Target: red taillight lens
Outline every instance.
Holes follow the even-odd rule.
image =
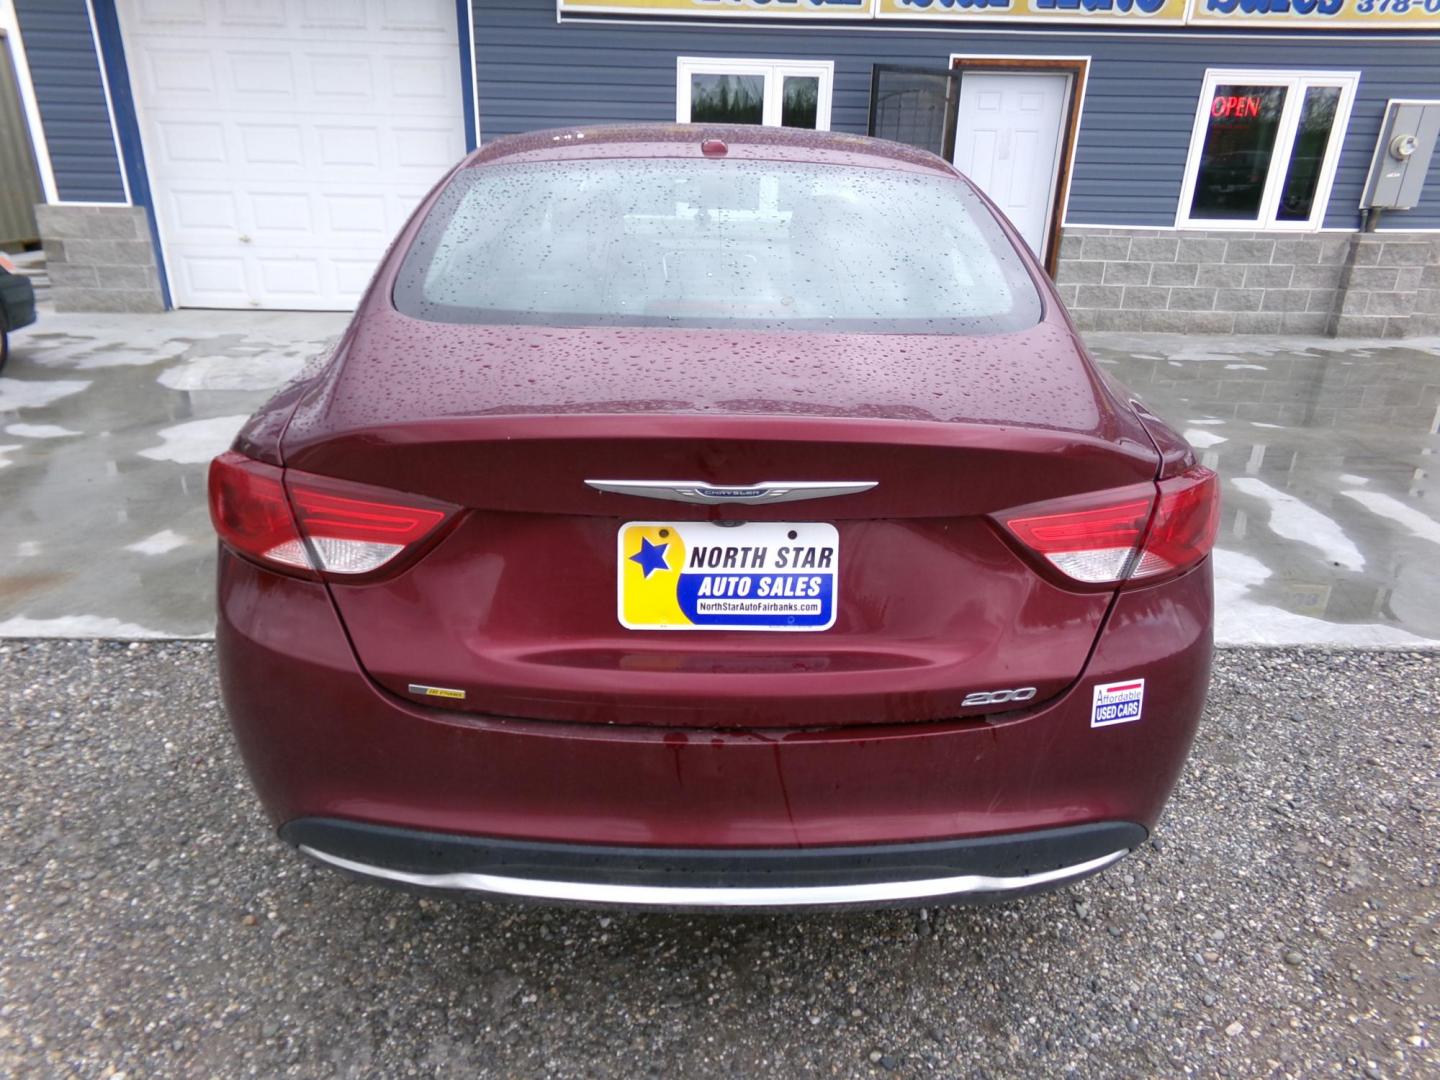
[[[210,466],[208,494],[212,522],[221,540],[237,552],[259,561],[304,573],[310,570],[311,563],[295,523],[283,486],[283,472],[280,468],[253,460],[230,450],[215,458]]]
[[[1149,484],[1093,495],[1076,497],[1045,505],[1046,513],[1034,513],[1038,507],[1030,507],[1015,516],[1000,519],[1015,538],[1072,580],[1088,584],[1114,584],[1127,579],[1151,579],[1188,569],[1209,554],[1218,524],[1218,481],[1213,471],[1198,466],[1177,477],[1158,482],[1158,500]]]
[[[1178,476],[1159,482],[1159,501],[1139,559],[1131,572],[1131,578],[1151,578],[1182,571],[1201,561],[1212,549],[1219,525],[1219,486],[1217,474],[1208,468],[1197,466]]]
[[[217,457],[211,466],[210,497],[212,519],[222,540],[237,551],[256,560],[305,574],[316,569],[335,574],[364,574],[378,569],[429,537],[456,509],[447,504],[266,465],[230,451]]]
[[[384,491],[384,502],[376,498],[359,498],[339,491],[372,494],[370,489],[290,470],[286,479],[298,524],[324,571],[340,574],[359,574],[371,572],[392,561],[410,546],[425,540],[449,515],[454,508]]]
[[[1153,501],[1148,492],[1142,496],[1099,508],[1015,518],[1005,522],[1008,528],[1026,546],[1042,556],[1063,573],[1076,580],[1088,583],[1111,582],[1123,577],[1148,521]]]

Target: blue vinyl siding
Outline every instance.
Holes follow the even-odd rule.
[[[16,10],[60,201],[125,203],[125,194],[85,0],[16,0]]]
[[[1388,97],[1440,98],[1440,38],[1421,35],[1379,41],[1351,34],[1270,36],[1200,35],[1192,31],[1165,35],[1077,30],[1073,33],[971,32],[962,28],[922,31],[836,24],[739,27],[725,22],[679,25],[659,19],[556,22],[554,0],[485,0],[474,5],[481,127],[484,138],[546,127],[617,121],[674,121],[676,56],[684,55],[834,60],[836,66],[831,129],[863,134],[867,127],[871,68],[874,63],[946,67],[951,53],[1091,56],[1090,74],[1073,172],[1068,217],[1070,224],[1173,226],[1188,146],[1204,72],[1209,67],[1332,69],[1362,73],[1326,220],[1328,227],[1352,228],[1359,222],[1358,203]],[[1386,215],[1386,228],[1440,228],[1440,161],[1438,155],[1420,207]]]

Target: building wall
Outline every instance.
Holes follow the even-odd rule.
[[[14,0],[59,201],[37,207],[36,220],[44,247],[53,303],[59,311],[156,312],[165,310],[166,304],[149,209],[128,202],[100,64],[86,0]],[[95,0],[97,7],[113,15],[112,0]]]
[[[1326,219],[1328,229],[1353,230],[1358,222],[1357,204],[1388,97],[1440,97],[1440,36],[1156,31],[865,24],[776,24],[600,18],[557,23],[552,0],[474,0],[473,9],[481,133],[486,139],[536,128],[619,121],[673,121],[677,55],[821,59],[835,62],[832,129],[863,134],[867,126],[871,69],[874,62],[943,68],[952,54],[1091,57],[1091,64],[1057,279],[1081,326],[1204,332],[1286,332],[1395,335],[1440,332],[1440,157],[1418,208],[1386,214],[1379,238],[1355,238],[1356,233],[1222,233],[1172,228],[1198,97],[1206,67],[1359,70],[1361,78]],[[75,310],[156,310],[165,303],[143,168],[134,139],[124,142],[136,206],[128,206],[86,0],[15,0],[60,201],[40,215],[59,307]],[[122,56],[110,50],[113,89],[121,130],[134,131]],[[92,0],[101,31],[116,39],[114,0]]]
[[[85,0],[14,0],[60,201],[125,203],[126,197]]]
[[[0,191],[0,244],[29,243],[38,237],[34,207],[43,197],[13,64],[9,38],[0,31],[0,134]]]
[[[147,211],[144,207],[52,204],[37,206],[37,217],[42,234],[53,303],[57,311],[156,312],[165,310]]]
[[[1305,68],[1363,71],[1326,219],[1328,228],[1355,228],[1358,204],[1388,97],[1440,97],[1440,39],[1417,35],[1380,41],[1357,34],[1207,34],[1179,28],[1167,33],[997,31],[969,26],[925,29],[792,24],[742,27],[719,21],[683,24],[656,18],[556,22],[554,0],[485,0],[474,5],[482,138],[547,127],[619,121],[673,121],[675,117],[675,59],[677,55],[817,59],[835,61],[832,130],[864,134],[868,120],[871,67],[874,62],[945,67],[952,53],[1090,56],[1092,61],[1073,175],[1067,223],[1107,226],[1173,226],[1195,113],[1206,67]],[[1440,160],[1437,156],[1435,177],[1416,210],[1387,214],[1386,228],[1440,228]]]
[[[1058,290],[1080,329],[1195,333],[1326,334],[1348,337],[1402,337],[1436,333],[1440,311],[1440,234],[1391,232],[1286,234],[1274,232],[1153,231],[1118,228],[1069,227],[1064,232],[1056,278]]]

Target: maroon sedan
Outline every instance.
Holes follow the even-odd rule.
[[[847,136],[748,128],[639,126],[547,132],[499,140],[466,158],[428,196],[383,263],[330,363],[265,405],[211,469],[211,507],[220,538],[218,643],[225,701],[253,782],[284,839],[318,861],[389,883],[561,902],[692,907],[889,904],[1017,894],[1071,881],[1110,865],[1145,841],[1185,760],[1203,706],[1211,654],[1211,566],[1217,483],[1179,436],[1098,374],[1042,269],[994,207],[941,159],[897,145]]]

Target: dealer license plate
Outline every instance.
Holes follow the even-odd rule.
[[[746,523],[731,525],[647,521],[625,523],[618,533],[617,614],[623,627],[636,630],[822,631],[834,625],[836,613],[838,570],[838,531],[828,523]]]

